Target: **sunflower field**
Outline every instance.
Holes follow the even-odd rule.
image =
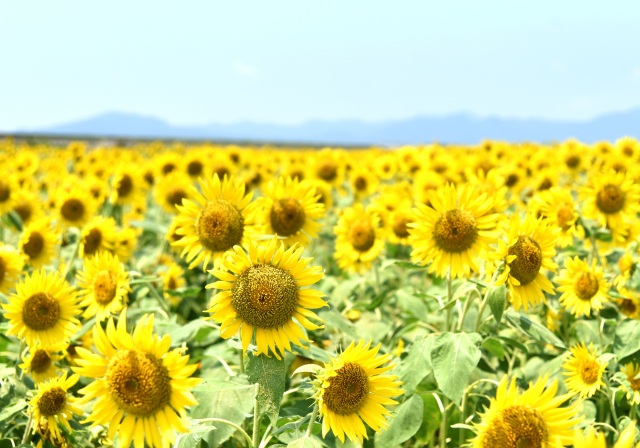
[[[488,141],[476,146],[437,145],[352,149],[133,142],[102,146],[85,142],[53,144],[0,141],[0,447],[296,447],[469,447],[478,448],[639,447],[640,361],[640,221],[640,143],[631,138],[589,145],[573,140],[547,145]]]

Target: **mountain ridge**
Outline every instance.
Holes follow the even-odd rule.
[[[121,112],[108,112],[68,123],[36,129],[18,131],[22,133],[39,133],[57,135],[93,135],[101,137],[126,138],[160,138],[297,142],[301,143],[330,142],[336,144],[398,145],[438,142],[456,144],[475,144],[487,139],[515,142],[527,141],[548,142],[576,138],[589,144],[603,139],[612,141],[624,136],[640,137],[640,108],[627,111],[608,114],[586,121],[556,121],[541,119],[482,117],[461,113],[439,116],[422,115],[402,120],[393,120],[372,123],[355,120],[314,120],[294,125],[289,125],[249,122],[184,126],[171,124],[157,117]]]

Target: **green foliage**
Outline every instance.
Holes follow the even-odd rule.
[[[566,348],[564,343],[552,332],[546,327],[527,316],[509,309],[505,314],[507,322],[527,335],[540,342],[547,343],[559,348]]]
[[[482,338],[478,333],[451,333],[447,332],[436,336],[432,344],[431,353],[431,363],[435,377],[440,389],[446,396],[457,404],[461,402],[464,390],[468,385],[471,374],[479,362],[481,354],[478,345]]]
[[[376,433],[375,440],[376,445],[382,447],[396,447],[408,440],[417,432],[422,424],[424,404],[422,398],[418,395],[413,395],[399,406],[396,413],[387,430]]]
[[[264,355],[253,355],[250,351],[246,357],[246,372],[250,382],[258,385],[257,399],[260,413],[265,413],[269,416],[271,423],[275,425],[278,419],[280,406],[285,388],[285,364],[283,359],[279,360],[274,356],[268,357]]]

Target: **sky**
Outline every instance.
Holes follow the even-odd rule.
[[[286,1],[187,1],[0,0],[0,130],[34,129],[69,122],[112,111],[126,112],[157,117],[176,125],[244,122],[292,124],[315,120],[357,120],[373,122],[403,119],[416,116],[467,113],[476,115],[573,121],[640,107],[640,41],[638,30],[640,3],[636,0],[603,2],[587,1],[362,1],[358,0]]]

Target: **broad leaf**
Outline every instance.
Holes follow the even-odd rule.
[[[436,380],[442,392],[455,403],[460,404],[464,390],[468,385],[471,374],[480,360],[481,352],[478,345],[482,337],[476,333],[443,333],[436,337],[433,343],[431,351],[431,363]]]
[[[423,399],[416,393],[398,407],[396,416],[391,421],[387,430],[376,433],[375,440],[375,445],[382,447],[394,447],[399,446],[412,437],[418,431],[422,424],[423,418]]]
[[[254,355],[249,351],[246,360],[246,371],[249,381],[259,384],[257,398],[260,413],[266,413],[269,417],[272,423],[275,427],[279,414],[280,406],[285,388],[286,375],[284,359],[279,360],[274,356],[268,357],[265,355]]]
[[[521,314],[509,309],[505,314],[506,320],[513,326],[534,339],[540,342],[547,343],[559,348],[566,348],[563,342],[545,326],[535,321],[531,320],[528,316]]]
[[[496,287],[491,287],[488,298],[488,303],[492,313],[497,323],[500,323],[502,317],[504,312],[507,301],[507,289],[505,285],[501,285]]]
[[[640,321],[630,319],[626,319],[619,323],[616,328],[613,346],[613,351],[620,359],[631,355],[640,350]]]
[[[431,353],[431,349],[435,336],[433,335],[428,335],[416,339],[410,349],[407,357],[402,360],[396,370],[398,375],[403,382],[403,389],[406,395],[411,395],[417,386],[431,371],[431,364],[430,359]]]

